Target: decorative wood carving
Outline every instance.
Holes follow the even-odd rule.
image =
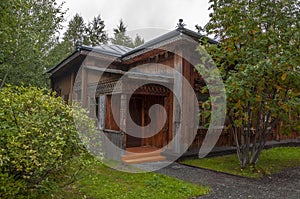
[[[167,88],[163,86],[155,84],[149,84],[138,88],[135,92],[135,94],[151,95],[168,96],[170,92],[171,91]]]
[[[96,95],[98,96],[102,94],[108,94],[114,92],[112,91],[119,93],[132,93],[132,91],[135,87],[135,85],[139,82],[135,81],[123,81],[111,80],[109,81],[98,83]],[[170,92],[171,91],[167,88],[161,85],[155,84],[148,84],[138,88],[134,93],[136,94],[153,95],[168,96]]]
[[[96,91],[96,95],[111,93],[114,91],[114,90],[118,92],[122,91],[122,84],[120,83],[117,84],[117,81],[119,80],[113,79],[111,80],[103,81],[98,83],[97,89]]]

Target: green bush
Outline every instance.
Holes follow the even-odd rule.
[[[69,106],[65,104],[61,98],[56,98],[53,93],[46,90],[33,87],[26,88],[24,87],[9,87],[0,90],[0,164],[1,168],[0,179],[0,198],[18,198],[28,194],[32,190],[45,184],[45,180],[48,181],[50,176],[63,171],[73,157],[83,153],[84,149],[78,136],[77,127],[74,125],[73,116],[80,117],[85,129],[89,129],[90,135],[94,134],[93,123],[84,113],[81,109],[73,109]],[[90,139],[87,135],[85,140]]]

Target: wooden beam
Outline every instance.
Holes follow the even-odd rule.
[[[182,101],[182,78],[183,68],[182,51],[181,53],[179,49],[179,52],[176,53],[174,57],[174,69],[178,71],[178,73],[175,73],[174,78],[174,87],[173,89],[174,93],[177,93],[177,96],[173,95],[173,98],[178,98],[177,99],[173,99],[173,136],[174,144],[173,148],[175,153],[180,153],[181,151],[181,125],[182,117],[181,119],[182,114],[181,111],[182,104],[180,104]]]
[[[118,70],[116,69],[102,68],[94,66],[86,66],[86,69],[90,70],[94,70],[96,71],[109,73],[118,74],[124,75],[126,72],[127,71]]]

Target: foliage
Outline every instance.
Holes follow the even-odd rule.
[[[228,107],[227,112],[228,120],[234,132],[235,141],[237,145],[237,152],[242,168],[249,164],[256,164],[268,137],[279,123],[283,124],[282,132],[286,133],[299,130],[300,128],[298,117],[300,106],[300,70],[299,66],[300,60],[300,39],[299,28],[300,24],[299,19],[300,9],[298,0],[282,1],[260,0],[250,1],[246,0],[238,1],[210,0],[211,8],[213,11],[210,15],[210,21],[204,28],[208,35],[214,34],[216,39],[220,41],[218,45],[210,45],[203,38],[203,43],[206,49],[222,72],[226,89]]]
[[[83,41],[85,36],[86,26],[83,18],[77,12],[74,17],[69,21],[68,27],[65,33],[64,34],[64,41],[68,41],[70,42],[70,46],[74,48],[76,44],[77,41]]]
[[[117,28],[113,29],[114,34],[114,38],[111,38],[111,42],[114,44],[130,47],[134,47],[134,45],[131,38],[130,37],[126,35],[127,28],[125,24],[123,23],[122,19],[121,19]]]
[[[70,21],[68,25],[67,31],[64,33],[63,42],[64,42],[68,43],[70,48],[69,50],[73,50],[75,47],[77,42],[79,41],[84,42],[82,43],[86,45],[90,45],[94,46],[107,43],[108,39],[106,31],[104,30],[105,26],[104,23],[99,14],[96,18],[95,16],[92,21],[87,24],[85,23],[83,17],[78,14],[76,14]]]
[[[300,147],[277,147],[279,148],[274,148],[267,150],[262,150],[262,157],[260,161],[254,166],[248,166],[243,169],[240,168],[238,160],[236,159],[236,155],[228,155],[217,157],[198,159],[192,159],[184,160],[183,163],[203,168],[210,169],[218,171],[232,174],[242,176],[254,178],[261,177],[265,175],[270,175],[282,171],[283,169],[295,167],[300,165]]]
[[[62,5],[58,5],[55,0],[49,0],[37,1],[31,0],[27,1],[13,0],[0,1],[0,41],[1,45],[0,52],[0,88],[4,86],[5,83],[20,85],[22,82],[27,85],[36,85],[41,86],[45,85],[45,78],[43,77],[44,67],[48,64],[45,56],[55,43],[55,34],[60,30],[61,26],[60,24],[63,20],[64,11],[62,9]]]
[[[90,45],[95,46],[107,43],[108,37],[106,31],[104,30],[105,26],[104,22],[99,15],[93,18],[93,20],[85,24],[83,17],[76,13],[73,18],[69,21],[66,32],[64,34],[63,38],[56,40],[55,44],[48,54],[47,58],[50,64],[45,67],[50,68],[57,64],[65,58],[75,50],[77,42],[81,42],[85,45]]]
[[[54,194],[55,197],[62,198],[122,198],[126,199],[143,198],[189,198],[206,194],[209,192],[209,188],[194,184],[193,184],[163,175],[155,173],[143,173],[137,174],[121,172],[107,167],[95,159],[89,158],[89,162],[88,166],[81,170],[78,175],[78,180],[72,184],[61,189]],[[77,160],[75,160],[72,165],[76,165]],[[40,198],[45,198],[45,195],[41,195]]]
[[[143,44],[144,44],[144,40],[141,36],[137,34],[134,40],[133,45],[135,47],[139,46]]]
[[[92,46],[96,46],[107,43],[108,39],[108,36],[105,30],[104,29],[105,27],[104,22],[101,18],[99,14],[96,18],[95,16],[91,22],[90,21],[86,29],[86,32],[88,36],[88,42],[87,44]]]
[[[12,87],[8,86],[0,90],[0,130],[1,134],[0,139],[0,160],[1,164],[0,185],[0,197],[3,198],[21,197],[28,194],[30,190],[45,187],[51,176],[60,173],[66,168],[72,168],[70,161],[73,157],[85,153],[84,148],[79,139],[76,126],[73,122],[73,115],[81,115],[81,122],[85,124],[85,129],[89,128],[89,134],[83,136],[85,140],[95,134],[95,130],[91,128],[95,124],[80,110],[73,109],[65,104],[61,98],[56,98],[54,93],[33,87]]]

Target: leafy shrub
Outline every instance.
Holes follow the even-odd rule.
[[[24,87],[7,87],[0,90],[0,163],[1,168],[0,179],[0,198],[5,198],[20,197],[28,194],[28,191],[36,188],[45,183],[42,182],[48,179],[49,176],[61,172],[74,156],[81,154],[85,151],[78,136],[77,128],[74,124],[73,115],[80,117],[85,129],[89,129],[89,134],[94,134],[93,123],[81,109],[73,109],[69,106],[65,104],[61,98],[57,98],[47,90],[33,87],[26,88]]]

